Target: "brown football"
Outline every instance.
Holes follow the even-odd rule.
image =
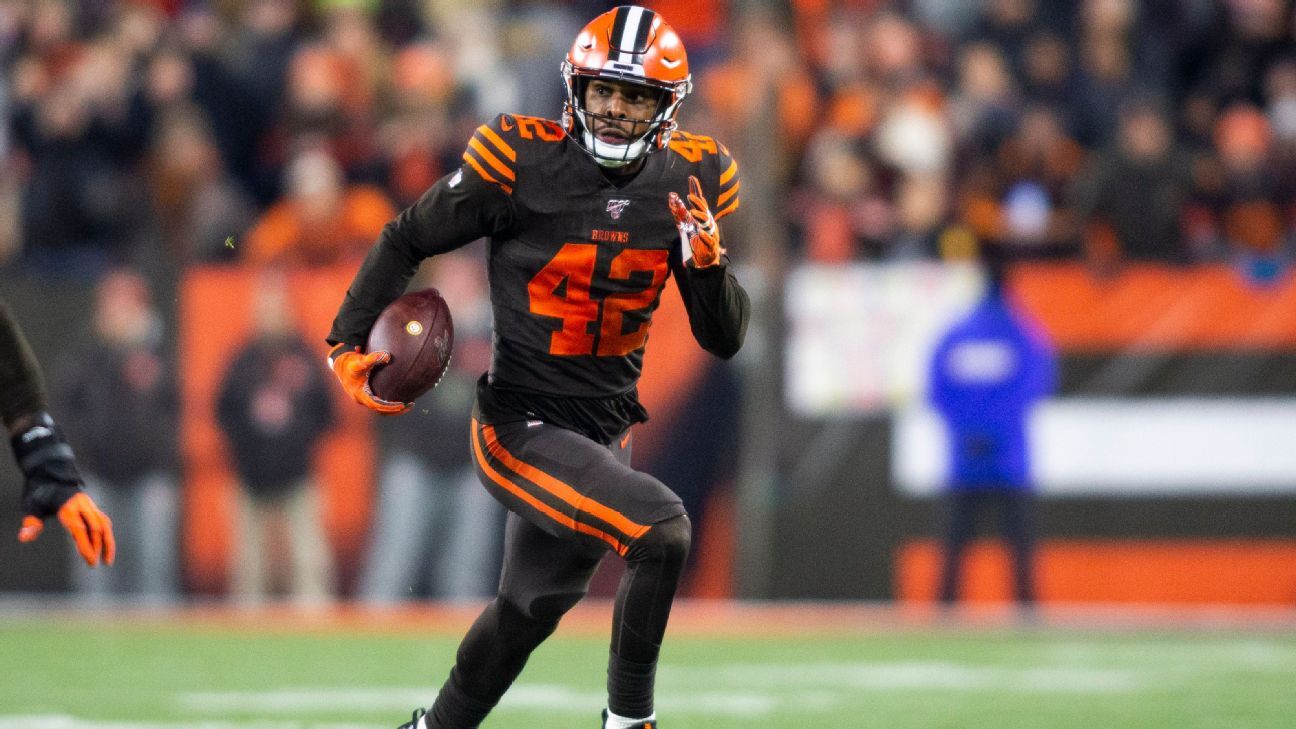
[[[374,369],[370,376],[370,386],[376,396],[385,400],[410,403],[431,389],[440,381],[450,362],[453,345],[453,324],[448,306],[437,290],[431,288],[405,294],[389,304],[379,316],[369,334],[366,352],[384,351],[392,355],[389,362]]]

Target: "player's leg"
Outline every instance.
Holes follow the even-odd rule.
[[[607,682],[610,718],[605,717],[605,726],[612,726],[619,719],[624,724],[636,727],[643,718],[654,718],[655,671],[670,611],[689,552],[691,541],[691,522],[680,506],[678,514],[652,524],[649,530],[634,540],[625,554],[626,566],[615,599]],[[619,499],[613,486],[629,479],[640,483],[638,489],[657,493],[664,503],[673,503],[675,494],[655,479],[630,469],[630,437],[615,439],[611,451],[623,471],[620,475],[601,481],[591,496],[614,505]]]
[[[556,627],[558,619],[583,596],[601,554],[609,547],[632,562],[618,600],[612,659],[616,678],[608,681],[616,698],[609,703],[635,713],[645,706],[651,712],[652,685],[657,653],[687,547],[688,526],[680,499],[656,479],[628,468],[621,443],[609,449],[567,429],[520,422],[496,426],[474,423],[473,448],[479,476],[490,491],[511,510],[499,598],[488,607],[463,642],[457,664],[424,725],[434,729],[469,729],[477,725],[516,677],[530,652]]]
[[[670,611],[688,553],[691,539],[691,525],[687,516],[680,515],[658,523],[633,543],[626,556],[626,570],[622,577],[615,600],[607,682],[610,712],[617,717],[642,719],[654,716],[655,671]]]
[[[566,429],[518,423],[494,428],[485,425],[476,431],[474,447],[488,486],[507,505],[553,535],[581,540],[593,546],[608,545],[628,562],[615,604],[608,675],[609,707],[614,717],[628,717],[639,720],[652,717],[655,668],[671,605],[688,552],[691,529],[680,498],[657,479],[629,467],[629,438],[619,438],[606,448]]]
[[[506,522],[504,564],[498,595],[478,617],[459,646],[454,667],[422,725],[411,724],[419,729],[473,729],[479,725],[520,673],[533,650],[555,630],[561,617],[585,595],[591,578],[605,549],[576,540],[552,535],[510,511]]]

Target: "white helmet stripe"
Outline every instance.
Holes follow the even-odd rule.
[[[640,25],[646,10],[638,6],[632,6],[627,9],[623,31],[617,42],[618,61],[622,63],[635,64],[634,52],[640,50],[636,42],[637,37],[640,33]]]

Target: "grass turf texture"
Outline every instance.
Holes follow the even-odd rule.
[[[967,628],[938,624],[924,628],[884,626],[799,634],[781,630],[744,636],[735,631],[688,631],[668,638],[658,678],[658,712],[666,729],[981,729],[1165,729],[1290,728],[1296,712],[1296,635],[1292,630],[1077,628],[1073,627]],[[393,729],[415,705],[430,701],[451,663],[462,620],[387,630],[273,622],[230,622],[149,616],[72,617],[60,619],[8,616],[0,624],[0,729]],[[484,728],[595,729],[603,702],[605,640],[593,629],[563,628],[534,655],[518,683]]]

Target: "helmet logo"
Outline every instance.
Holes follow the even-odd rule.
[[[608,201],[606,210],[613,220],[619,220],[626,207],[630,204],[631,200],[627,199],[612,199]]]

